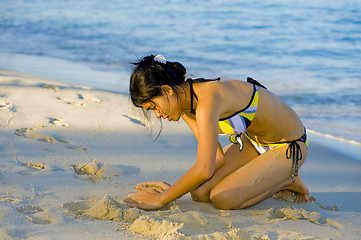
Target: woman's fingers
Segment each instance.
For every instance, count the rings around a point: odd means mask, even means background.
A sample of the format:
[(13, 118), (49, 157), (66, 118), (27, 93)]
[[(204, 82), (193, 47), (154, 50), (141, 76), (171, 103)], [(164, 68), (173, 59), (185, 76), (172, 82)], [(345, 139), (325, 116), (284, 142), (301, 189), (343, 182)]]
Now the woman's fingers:
[(169, 188), (171, 185), (165, 182), (158, 182), (160, 187), (165, 190)]
[(126, 197), (122, 200), (125, 202), (129, 204), (132, 204), (137, 202), (130, 197), (132, 196), (127, 196), (129, 197)]
[(145, 183), (141, 183), (136, 186), (136, 189), (139, 190), (138, 188), (153, 188), (159, 185), (157, 183), (159, 182), (143, 182)]
[(150, 188), (143, 188), (145, 189), (141, 192), (139, 192), (131, 194), (124, 198), (124, 201), (128, 203), (138, 203), (142, 201), (143, 198), (144, 200), (144, 196), (147, 196), (149, 194), (155, 194), (159, 193), (156, 189)]
[(138, 189), (139, 187), (143, 187), (149, 184), (147, 183), (149, 182), (143, 182), (145, 183), (141, 183), (137, 184), (135, 188)]
[(130, 198), (126, 197), (123, 201), (127, 203), (129, 207), (133, 208), (135, 207), (139, 207), (139, 203), (136, 201)]
[(124, 202), (126, 202), (130, 207), (134, 207), (143, 209), (152, 210), (161, 208), (164, 205), (159, 201), (159, 196), (160, 196), (158, 191), (152, 188), (147, 188), (143, 191), (139, 191), (136, 193), (131, 194), (128, 196), (124, 198)]
[(150, 181), (152, 182), (147, 182), (138, 184), (136, 187), (137, 190), (143, 190), (147, 188), (152, 188), (158, 191), (158, 192), (162, 192), (169, 188), (170, 186), (171, 185), (165, 182), (157, 181)]
[(129, 203), (136, 202), (137, 196), (138, 196), (138, 192), (136, 193), (131, 194), (124, 198), (124, 201), (129, 202)]

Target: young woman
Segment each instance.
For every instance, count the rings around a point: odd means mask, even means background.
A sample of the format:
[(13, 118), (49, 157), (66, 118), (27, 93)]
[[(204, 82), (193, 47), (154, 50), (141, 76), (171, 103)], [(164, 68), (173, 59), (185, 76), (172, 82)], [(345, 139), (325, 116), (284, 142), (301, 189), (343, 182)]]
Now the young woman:
[[(307, 156), (307, 144), (305, 128), (296, 113), (278, 97), (269, 91), (265, 87), (255, 80), (248, 78), (247, 82), (223, 78), (213, 79), (185, 79), (186, 70), (183, 65), (177, 62), (170, 62), (160, 55), (155, 56), (151, 55), (144, 58), (137, 63), (130, 79), (130, 96), (133, 104), (146, 112), (152, 110), (156, 117), (176, 121), (182, 118), (192, 130), (198, 141), (197, 161), (179, 180), (172, 185), (162, 182), (149, 182), (138, 184), (136, 188), (137, 192), (128, 196), (123, 200), (130, 206), (148, 210), (157, 209), (189, 192), (195, 201), (212, 202), (217, 209), (240, 209), (252, 206), (277, 193), (278, 197), (285, 197), (292, 194), (296, 202), (308, 201), (309, 192), (298, 174), (298, 168), (302, 166)], [(230, 139), (232, 143), (223, 149), (218, 141), (218, 133), (231, 135)]]

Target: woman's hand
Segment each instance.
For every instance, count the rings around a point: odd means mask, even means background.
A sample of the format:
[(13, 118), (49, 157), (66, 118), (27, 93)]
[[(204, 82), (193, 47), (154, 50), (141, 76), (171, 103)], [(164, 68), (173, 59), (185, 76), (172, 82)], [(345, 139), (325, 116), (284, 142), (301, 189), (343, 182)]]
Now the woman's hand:
[(158, 191), (158, 192), (162, 192), (168, 189), (171, 185), (165, 182), (157, 181), (151, 181), (149, 182), (141, 183), (136, 186), (136, 188), (138, 191), (143, 190), (146, 188), (152, 188)]
[(129, 206), (147, 210), (155, 210), (160, 208), (164, 205), (160, 200), (160, 196), (162, 192), (168, 189), (171, 185), (165, 182), (144, 182), (146, 183), (141, 183), (136, 186), (136, 188), (138, 191), (137, 193), (131, 194), (124, 199), (124, 202), (128, 203)]
[(137, 192), (129, 195), (125, 198), (124, 197), (124, 202), (128, 203), (129, 207), (134, 207), (146, 210), (155, 210), (161, 208), (164, 204), (160, 202), (160, 197), (161, 193), (155, 189), (150, 187), (145, 187), (147, 188), (143, 188)]

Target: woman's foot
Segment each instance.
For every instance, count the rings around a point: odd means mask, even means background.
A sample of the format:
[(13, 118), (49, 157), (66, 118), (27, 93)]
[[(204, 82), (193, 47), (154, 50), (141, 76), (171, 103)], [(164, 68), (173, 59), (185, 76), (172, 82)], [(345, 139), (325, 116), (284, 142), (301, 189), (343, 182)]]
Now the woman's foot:
[(273, 195), (273, 198), (278, 199), (282, 199), (287, 201), (299, 203), (302, 202), (308, 202), (309, 200), (309, 191), (308, 189), (301, 179), (300, 176), (297, 176), (293, 179), (295, 180), (293, 183), (291, 178), (290, 180), (290, 185), (287, 186), (280, 191)]

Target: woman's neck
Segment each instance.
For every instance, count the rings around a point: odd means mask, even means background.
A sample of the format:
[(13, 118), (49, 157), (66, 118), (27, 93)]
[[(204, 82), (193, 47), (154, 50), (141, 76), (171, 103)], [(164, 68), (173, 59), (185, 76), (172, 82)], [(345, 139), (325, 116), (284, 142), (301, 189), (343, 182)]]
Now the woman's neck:
[(180, 103), (181, 107), (182, 114), (187, 114), (187, 116), (190, 112), (192, 107), (191, 104), (191, 98), (193, 98), (193, 109), (195, 109), (197, 105), (197, 101), (195, 97), (191, 95), (191, 87), (189, 83), (188, 82), (184, 82), (179, 86), (176, 87), (178, 88), (177, 90)]

